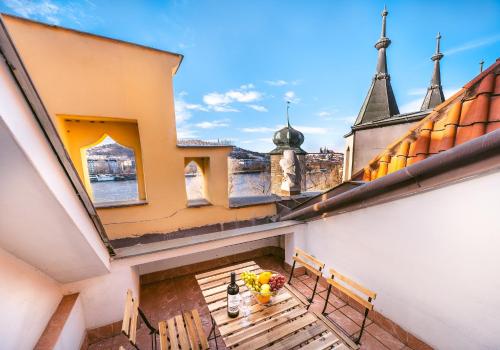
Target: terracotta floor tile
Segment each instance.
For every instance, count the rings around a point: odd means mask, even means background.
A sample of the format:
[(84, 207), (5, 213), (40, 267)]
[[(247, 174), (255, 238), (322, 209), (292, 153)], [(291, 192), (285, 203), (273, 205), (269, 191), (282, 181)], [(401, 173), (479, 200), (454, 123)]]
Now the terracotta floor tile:
[(377, 325), (377, 324), (374, 323), (366, 327), (366, 331), (373, 336), (382, 343), (388, 348), (392, 350), (398, 350), (403, 348), (404, 344), (387, 332)]
[(107, 350), (112, 349), (113, 345), (113, 338), (108, 338), (93, 344), (89, 346), (89, 349), (94, 350)]
[(310, 278), (307, 274), (302, 275), (295, 278), (299, 279), (301, 281), (306, 280)]
[(303, 295), (308, 298), (311, 297), (312, 293), (312, 290), (307, 287), (306, 285), (301, 282), (296, 281), (292, 281), (292, 286)]
[[(345, 306), (339, 309), (342, 312), (352, 320), (360, 326), (361, 326), (363, 321), (364, 315), (348, 305)], [(365, 323), (365, 327), (372, 323), (372, 321), (368, 318), (367, 318)]]
[[(301, 282), (303, 283), (312, 290), (314, 289), (314, 284), (315, 286), (316, 281), (314, 278), (308, 277), (310, 278), (304, 279)], [(318, 293), (321, 292), (326, 291), (326, 288), (318, 282), (316, 289), (317, 294)]]
[[(318, 296), (316, 296), (313, 301), (309, 308), (310, 311), (314, 311), (320, 313), (321, 313), (323, 309), (326, 301)], [(331, 313), (335, 311), (335, 308), (330, 304), (328, 304), (326, 309), (326, 313)]]
[[(332, 293), (330, 293), (329, 299), (329, 303), (333, 305), (336, 308), (340, 308), (346, 305), (346, 303), (338, 297)], [(327, 291), (322, 291), (324, 292), (320, 292), (319, 294), (322, 298), (326, 298), (327, 294)]]
[(337, 310), (329, 314), (328, 313), (328, 318), (333, 321), (344, 331), (350, 335), (352, 335), (357, 332), (358, 332), (360, 327), (348, 317), (338, 310)]
[(361, 340), (360, 345), (360, 350), (387, 350), (387, 348), (374, 337), (368, 333), (364, 333)]

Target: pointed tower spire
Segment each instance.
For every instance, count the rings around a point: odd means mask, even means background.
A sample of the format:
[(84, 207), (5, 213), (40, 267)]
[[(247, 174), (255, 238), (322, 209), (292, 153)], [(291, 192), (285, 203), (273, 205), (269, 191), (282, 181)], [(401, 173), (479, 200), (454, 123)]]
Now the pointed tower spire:
[(400, 113), (399, 111), (390, 82), (390, 76), (388, 73), (387, 65), (386, 50), (391, 43), (390, 39), (386, 36), (386, 21), (388, 12), (385, 6), (382, 12), (382, 26), (381, 35), (375, 46), (378, 51), (378, 56), (376, 72), (368, 93), (362, 106), (354, 125), (359, 125), (389, 118)]
[(444, 55), (440, 51), (440, 42), (441, 36), (438, 31), (436, 38), (436, 50), (435, 54), (431, 58), (431, 60), (434, 61), (434, 69), (433, 74), (430, 85), (427, 90), (426, 96), (425, 96), (421, 107), (421, 111), (433, 108), (441, 103), (445, 100), (441, 84), (440, 67), (440, 61)]
[(290, 127), (289, 112), (290, 105), (290, 101), (287, 101), (286, 104), (286, 109), (287, 125), (289, 129)]

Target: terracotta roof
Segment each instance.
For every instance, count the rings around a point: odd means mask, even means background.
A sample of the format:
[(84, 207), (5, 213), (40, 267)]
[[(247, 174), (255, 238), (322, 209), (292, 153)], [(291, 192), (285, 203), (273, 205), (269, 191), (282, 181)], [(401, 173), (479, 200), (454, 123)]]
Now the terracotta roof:
[(454, 95), (436, 107), (429, 115), (414, 126), (401, 138), (390, 145), (370, 162), (365, 168), (353, 176), (353, 179), (361, 179), (365, 181), (370, 181), (379, 178), (422, 160), (493, 131), (500, 128), (500, 57), (495, 63), (468, 83)]

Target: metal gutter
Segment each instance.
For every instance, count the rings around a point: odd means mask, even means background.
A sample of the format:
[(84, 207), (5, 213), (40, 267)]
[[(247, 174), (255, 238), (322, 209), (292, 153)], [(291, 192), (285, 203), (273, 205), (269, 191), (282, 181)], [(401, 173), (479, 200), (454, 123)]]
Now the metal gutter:
[(402, 114), (385, 119), (368, 123), (362, 124), (356, 126), (352, 126), (350, 132), (344, 135), (344, 138), (349, 136), (355, 131), (368, 129), (388, 126), (407, 123), (412, 122), (419, 121), (429, 115), (433, 110), (428, 108), (427, 110), (415, 112), (410, 113)]
[(7, 64), (11, 73), (24, 96), (33, 114), (53, 151), (71, 183), (76, 195), (83, 204), (101, 239), (111, 256), (115, 255), (113, 248), (110, 243), (104, 228), (98, 216), (95, 208), (83, 185), (69, 156), (43, 103), (8, 33), (7, 29), (3, 20), (0, 15), (0, 52)]
[(338, 208), (357, 203), (406, 185), (423, 179), (432, 177), (459, 167), (472, 163), (500, 154), (500, 128), (494, 131), (455, 147), (446, 151), (432, 156), (412, 165), (373, 181), (367, 183), (356, 188), (323, 201), (292, 212), (279, 218), (279, 220), (288, 220), (309, 219), (334, 210)]

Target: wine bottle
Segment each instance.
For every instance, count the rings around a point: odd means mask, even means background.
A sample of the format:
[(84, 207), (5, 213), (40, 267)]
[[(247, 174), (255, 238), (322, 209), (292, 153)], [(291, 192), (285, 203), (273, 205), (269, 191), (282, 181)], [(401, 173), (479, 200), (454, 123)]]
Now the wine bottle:
[(231, 272), (231, 283), (228, 285), (227, 290), (227, 312), (229, 317), (234, 318), (238, 316), (239, 312), (239, 287), (236, 283), (236, 281), (235, 272)]

